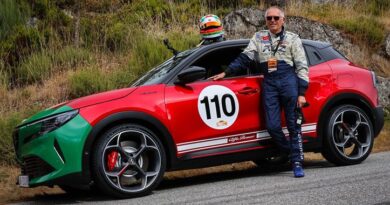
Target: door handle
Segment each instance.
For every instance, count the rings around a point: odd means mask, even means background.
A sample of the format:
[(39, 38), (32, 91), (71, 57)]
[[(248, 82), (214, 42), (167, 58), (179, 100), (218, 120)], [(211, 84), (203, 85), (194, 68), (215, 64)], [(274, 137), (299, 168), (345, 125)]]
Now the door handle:
[(252, 94), (258, 93), (259, 91), (259, 89), (254, 88), (250, 87), (247, 87), (243, 88), (244, 89), (238, 91), (239, 94), (247, 95)]

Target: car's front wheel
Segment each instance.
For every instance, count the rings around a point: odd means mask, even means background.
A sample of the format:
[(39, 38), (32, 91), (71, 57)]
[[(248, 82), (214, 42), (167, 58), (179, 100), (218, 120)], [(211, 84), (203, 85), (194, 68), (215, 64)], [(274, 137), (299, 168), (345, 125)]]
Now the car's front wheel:
[(323, 140), (324, 145), (322, 151), (323, 156), (329, 161), (337, 165), (351, 165), (360, 163), (368, 157), (372, 149), (374, 137), (373, 126), (370, 119), (363, 110), (358, 107), (351, 105), (341, 105), (331, 110), (325, 122)]
[(96, 184), (101, 190), (110, 195), (121, 198), (134, 197), (145, 195), (151, 192), (159, 183), (162, 179), (166, 166), (166, 157), (164, 149), (161, 142), (153, 132), (145, 127), (133, 124), (122, 124), (109, 130), (99, 138), (96, 144), (93, 156), (93, 172)]

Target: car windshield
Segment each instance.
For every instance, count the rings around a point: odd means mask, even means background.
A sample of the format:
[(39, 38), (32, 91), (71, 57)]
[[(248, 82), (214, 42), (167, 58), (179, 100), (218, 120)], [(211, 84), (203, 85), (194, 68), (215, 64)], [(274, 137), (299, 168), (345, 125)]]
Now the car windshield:
[(198, 49), (196, 48), (188, 50), (179, 53), (176, 57), (173, 57), (156, 67), (147, 72), (147, 73), (133, 83), (132, 84), (131, 86), (134, 86), (149, 85), (161, 83), (161, 82), (181, 61), (187, 57), (196, 50)]

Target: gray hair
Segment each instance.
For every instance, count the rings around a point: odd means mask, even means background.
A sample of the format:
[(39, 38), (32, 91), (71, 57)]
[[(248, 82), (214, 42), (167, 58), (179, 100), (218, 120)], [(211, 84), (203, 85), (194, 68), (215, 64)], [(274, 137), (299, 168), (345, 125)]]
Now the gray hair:
[(272, 7), (269, 7), (266, 11), (264, 16), (267, 17), (267, 14), (270, 9), (278, 9), (280, 12), (280, 16), (284, 18), (285, 16), (285, 14), (283, 10), (279, 7), (275, 6), (270, 6)]

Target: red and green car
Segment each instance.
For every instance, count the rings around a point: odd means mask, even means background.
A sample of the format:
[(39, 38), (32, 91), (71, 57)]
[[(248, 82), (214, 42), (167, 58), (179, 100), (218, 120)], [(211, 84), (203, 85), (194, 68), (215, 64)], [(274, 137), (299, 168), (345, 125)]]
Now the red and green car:
[[(29, 118), (16, 127), (13, 134), (16, 155), (21, 168), (21, 174), (18, 180), (19, 186), (28, 187), (58, 185), (68, 191), (81, 188), (97, 188), (110, 195), (118, 197), (132, 197), (148, 194), (158, 185), (166, 171), (216, 165), (249, 160), (259, 163), (267, 163), (276, 158), (278, 152), (265, 128), (261, 99), (263, 77), (255, 64), (237, 76), (230, 76), (218, 81), (207, 80), (209, 77), (224, 70), (231, 61), (236, 58), (248, 44), (249, 40), (231, 40), (183, 51), (148, 72), (129, 87), (75, 99), (45, 110)], [(303, 109), (306, 122), (301, 126), (305, 151), (321, 152), (328, 161), (337, 165), (345, 165), (358, 164), (367, 158), (371, 151), (374, 139), (383, 127), (383, 108), (379, 105), (375, 74), (369, 70), (360, 68), (349, 61), (328, 43), (307, 40), (303, 40), (309, 66), (309, 74), (310, 82), (306, 97), (311, 106)], [(283, 121), (283, 129), (287, 136), (287, 130)]]

